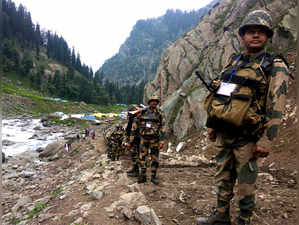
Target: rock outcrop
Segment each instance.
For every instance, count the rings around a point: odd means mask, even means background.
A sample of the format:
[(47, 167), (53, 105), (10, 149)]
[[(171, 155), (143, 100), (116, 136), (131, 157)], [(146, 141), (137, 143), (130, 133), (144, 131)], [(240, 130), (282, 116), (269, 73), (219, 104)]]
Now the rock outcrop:
[(239, 52), (242, 48), (238, 34), (238, 28), (247, 14), (251, 11), (262, 8), (268, 9), (273, 19), (275, 33), (268, 48), (279, 52), (286, 53), (295, 49), (297, 36), (296, 29), (296, 22), (297, 2), (293, 0), (287, 2), (283, 2), (276, 0), (271, 1), (243, 0), (224, 0), (217, 4), (203, 17), (198, 26), (188, 32), (180, 39), (163, 51), (158, 69), (154, 80), (145, 86), (144, 103), (153, 94), (162, 95), (162, 108), (167, 119), (168, 131), (172, 133), (180, 140), (187, 135), (194, 129), (199, 130), (205, 126), (206, 114), (203, 108), (203, 101), (206, 91), (200, 80), (194, 75), (194, 70), (198, 68), (203, 77), (208, 81), (218, 76), (232, 53)]

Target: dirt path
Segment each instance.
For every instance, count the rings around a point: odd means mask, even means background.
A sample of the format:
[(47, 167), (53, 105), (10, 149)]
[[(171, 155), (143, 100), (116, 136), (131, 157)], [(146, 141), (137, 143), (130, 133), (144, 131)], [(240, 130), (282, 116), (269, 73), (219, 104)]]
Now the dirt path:
[[(119, 200), (120, 196), (131, 191), (129, 185), (136, 183), (137, 178), (128, 178), (125, 172), (130, 166), (130, 158), (128, 153), (122, 155), (120, 161), (107, 161), (105, 157), (106, 146), (101, 135), (103, 128), (95, 126), (97, 136), (94, 141), (90, 137), (85, 141), (73, 143), (73, 148), (72, 152), (61, 151), (58, 159), (44, 163), (37, 167), (38, 179), (29, 179), (18, 177), (4, 181), (4, 211), (3, 224), (29, 224), (58, 225), (136, 225), (141, 224), (133, 219), (129, 220), (120, 213), (113, 214), (107, 213), (106, 207)], [(194, 225), (195, 218), (200, 215), (208, 215), (216, 203), (213, 177), (215, 170), (214, 163), (196, 163), (196, 157), (203, 156), (209, 158), (208, 151), (200, 147), (206, 140), (205, 135), (199, 133), (193, 135), (187, 142), (186, 146), (178, 153), (167, 153), (165, 148), (161, 153), (161, 166), (158, 173), (160, 184), (156, 186), (150, 182), (136, 186), (143, 193), (150, 207), (152, 207), (163, 225)], [(265, 160), (259, 162), (261, 166), (258, 181), (257, 203), (258, 208), (253, 218), (253, 225), (296, 225), (296, 191), (297, 187), (296, 176), (296, 162), (293, 157), (296, 152), (295, 144), (283, 150), (278, 144), (272, 154)], [(33, 201), (20, 217), (16, 218), (13, 209), (20, 198), (29, 195)], [(98, 200), (92, 193), (89, 188), (97, 189), (101, 186), (103, 195)], [(282, 135), (284, 143), (298, 141), (293, 135)], [(283, 134), (292, 133), (294, 128), (286, 124), (283, 129)], [(45, 201), (44, 208), (34, 211), (38, 203), (41, 199)], [(238, 214), (235, 210), (237, 200), (233, 200), (232, 219)], [(33, 214), (32, 218), (28, 219), (29, 212)], [(181, 161), (190, 163), (182, 165)]]

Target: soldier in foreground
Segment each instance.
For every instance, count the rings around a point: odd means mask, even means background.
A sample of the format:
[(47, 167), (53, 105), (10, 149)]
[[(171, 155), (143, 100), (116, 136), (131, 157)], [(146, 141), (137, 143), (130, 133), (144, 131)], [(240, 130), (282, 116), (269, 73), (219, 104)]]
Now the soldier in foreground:
[(123, 127), (119, 124), (117, 124), (113, 131), (106, 134), (106, 138), (108, 142), (108, 146), (109, 148), (107, 154), (108, 156), (112, 161), (119, 160), (120, 154), (124, 141), (125, 135), (125, 131)]
[(151, 182), (157, 185), (159, 184), (157, 176), (157, 172), (159, 165), (159, 150), (163, 148), (164, 144), (163, 140), (165, 133), (165, 123), (163, 115), (161, 111), (156, 107), (160, 103), (158, 96), (152, 96), (148, 102), (149, 107), (145, 110), (141, 110), (140, 114), (136, 117), (136, 121), (133, 125), (132, 131), (130, 137), (130, 143), (132, 143), (136, 134), (137, 128), (141, 139), (141, 143), (139, 160), (140, 162), (141, 172), (138, 178), (138, 183), (145, 183), (147, 180), (146, 174), (147, 166), (147, 162), (150, 155), (151, 159)]
[(132, 164), (132, 168), (127, 172), (127, 175), (131, 177), (138, 177), (139, 175), (139, 156), (140, 140), (139, 131), (137, 127), (135, 128), (132, 134), (134, 137), (132, 142), (130, 144), (130, 138), (132, 130), (132, 127), (135, 121), (136, 121), (136, 117), (140, 112), (138, 107), (133, 105), (128, 111), (128, 113), (127, 117), (128, 121), (126, 129), (127, 143), (127, 149), (130, 149), (131, 155)]
[(271, 17), (266, 11), (256, 10), (247, 15), (238, 31), (246, 51), (237, 55), (233, 55), (229, 63), (222, 72), (219, 80), (214, 81), (212, 86), (216, 91), (209, 93), (205, 101), (205, 108), (208, 114), (207, 124), (210, 140), (214, 142), (219, 154), (216, 156), (217, 168), (215, 179), (217, 198), (217, 210), (209, 217), (197, 219), (197, 225), (231, 225), (230, 210), (230, 202), (233, 197), (233, 188), (238, 181), (239, 215), (236, 221), (236, 225), (249, 225), (253, 211), (256, 207), (255, 196), (258, 171), (257, 158), (268, 156), (270, 143), (277, 137), (285, 101), (289, 76), (289, 71), (284, 59), (280, 56), (264, 52), (267, 41), (273, 34)]

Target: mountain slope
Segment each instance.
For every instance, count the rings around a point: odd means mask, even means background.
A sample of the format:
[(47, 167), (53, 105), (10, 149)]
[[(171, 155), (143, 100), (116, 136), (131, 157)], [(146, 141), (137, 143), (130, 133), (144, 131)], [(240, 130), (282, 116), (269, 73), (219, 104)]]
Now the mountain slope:
[(88, 103), (107, 104), (111, 99), (104, 87), (102, 87), (98, 81), (98, 77), (94, 77), (92, 69), (80, 61), (80, 54), (75, 52), (74, 48), (70, 49), (63, 37), (59, 36), (55, 33), (41, 29), (39, 24), (33, 24), (30, 13), (21, 3), (17, 8), (13, 1), (7, 0), (2, 0), (0, 13), (2, 26), (1, 41), (0, 75), (7, 80), (17, 80), (22, 83), (27, 87), (35, 90), (49, 96), (58, 97), (79, 101), (84, 101)]
[[(180, 39), (163, 51), (158, 69), (154, 80), (146, 85), (144, 97), (145, 103), (149, 96), (153, 94), (162, 95), (163, 109), (167, 119), (168, 131), (180, 139), (191, 133), (193, 129), (201, 130), (204, 126), (206, 118), (206, 113), (203, 109), (203, 101), (206, 91), (202, 84), (193, 72), (197, 68), (207, 81), (217, 77), (219, 73), (232, 53), (237, 52), (242, 48), (238, 37), (237, 30), (244, 18), (250, 11), (261, 8), (260, 1), (244, 0), (223, 0), (206, 15), (202, 19), (198, 26), (187, 33)], [(268, 47), (270, 49), (283, 53), (291, 58), (295, 54), (297, 34), (296, 31), (296, 1), (290, 1), (283, 3), (277, 0), (273, 0), (266, 5), (267, 9), (269, 9), (274, 21), (274, 29), (275, 33)]]
[(103, 65), (97, 72), (99, 74), (105, 79), (123, 84), (138, 84), (142, 81), (148, 82), (147, 81), (152, 80), (158, 66), (162, 50), (174, 42), (187, 31), (198, 24), (198, 22), (203, 15), (219, 0), (214, 0), (207, 6), (196, 11), (184, 12), (177, 10), (168, 10), (165, 15), (155, 19), (139, 20), (135, 25), (129, 36), (125, 42), (120, 48), (118, 53), (106, 61)]

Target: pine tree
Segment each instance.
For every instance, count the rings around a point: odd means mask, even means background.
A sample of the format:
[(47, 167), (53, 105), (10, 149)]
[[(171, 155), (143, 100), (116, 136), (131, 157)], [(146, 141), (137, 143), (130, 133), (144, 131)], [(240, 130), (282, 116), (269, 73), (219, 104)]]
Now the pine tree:
[(38, 24), (36, 25), (35, 34), (35, 40), (36, 54), (38, 60), (39, 58), (40, 50), (40, 46), (44, 43), (42, 43), (42, 39), (40, 29), (40, 25)]
[(72, 66), (75, 66), (76, 64), (76, 56), (75, 49), (73, 46), (71, 56), (71, 62)]

